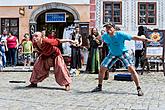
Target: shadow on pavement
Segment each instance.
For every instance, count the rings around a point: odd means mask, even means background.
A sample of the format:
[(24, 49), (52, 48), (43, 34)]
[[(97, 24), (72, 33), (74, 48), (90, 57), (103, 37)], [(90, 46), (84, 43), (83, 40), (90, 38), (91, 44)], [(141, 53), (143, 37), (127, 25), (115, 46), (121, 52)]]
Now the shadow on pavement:
[(122, 92), (123, 91), (117, 92), (103, 91), (105, 90), (98, 92), (92, 92), (92, 90), (90, 91), (83, 91), (73, 90), (77, 92), (75, 93), (82, 94), (120, 94), (133, 95), (138, 95), (136, 93)]
[(105, 91), (102, 91), (103, 94), (120, 94), (133, 95), (138, 95), (135, 93), (123, 92), (122, 91), (118, 92)]
[(20, 81), (16, 80), (18, 81), (14, 80), (15, 81), (11, 80), (13, 81), (9, 81), (9, 83), (26, 83), (26, 81)]
[[(81, 94), (87, 94), (85, 93), (91, 94), (93, 92), (89, 91), (76, 91), (76, 93)], [(75, 91), (75, 90), (74, 89), (74, 91)]]
[(40, 87), (42, 86), (36, 87), (28, 87), (24, 86), (26, 87), (18, 86), (20, 87), (14, 87), (15, 91), (17, 89), (21, 89), (25, 90), (30, 89), (42, 89), (55, 90), (60, 90), (67, 91), (63, 88), (51, 87)]

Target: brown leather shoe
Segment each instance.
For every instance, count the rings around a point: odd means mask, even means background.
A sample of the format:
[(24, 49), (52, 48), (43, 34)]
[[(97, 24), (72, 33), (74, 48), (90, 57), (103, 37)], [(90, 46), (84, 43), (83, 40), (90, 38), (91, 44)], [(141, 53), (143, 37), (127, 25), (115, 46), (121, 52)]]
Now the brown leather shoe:
[(37, 87), (37, 84), (32, 83), (27, 86), (25, 87), (33, 88)]

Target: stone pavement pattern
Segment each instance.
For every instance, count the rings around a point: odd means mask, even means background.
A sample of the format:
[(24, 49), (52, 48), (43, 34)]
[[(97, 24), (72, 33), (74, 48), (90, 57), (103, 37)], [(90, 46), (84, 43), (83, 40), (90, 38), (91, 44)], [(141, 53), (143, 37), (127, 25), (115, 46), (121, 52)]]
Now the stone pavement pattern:
[[(165, 78), (162, 72), (158, 72), (141, 75), (140, 76), (142, 88), (145, 95), (138, 98), (136, 88), (133, 82), (117, 81), (113, 80), (114, 73), (110, 75), (110, 79), (104, 82), (103, 91), (98, 93), (91, 93), (90, 91), (97, 86), (97, 80), (94, 79), (98, 76), (95, 74), (87, 74), (83, 73), (77, 77), (73, 77), (72, 89), (68, 92), (63, 90), (64, 87), (60, 87), (54, 80), (54, 75), (52, 74), (46, 79), (40, 83), (38, 88), (25, 88), (25, 86), (29, 84), (29, 79), (32, 72), (0, 72), (0, 86), (1, 84), (0, 92), (0, 110), (165, 110)], [(26, 83), (8, 83), (12, 80), (17, 81), (26, 81)]]

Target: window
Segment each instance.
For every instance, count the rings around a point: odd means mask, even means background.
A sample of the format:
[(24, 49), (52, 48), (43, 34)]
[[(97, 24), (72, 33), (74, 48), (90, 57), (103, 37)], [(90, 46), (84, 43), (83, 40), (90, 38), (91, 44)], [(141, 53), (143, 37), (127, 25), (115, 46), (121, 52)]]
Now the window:
[(156, 2), (139, 2), (138, 5), (138, 24), (141, 25), (152, 25), (150, 24), (155, 25), (156, 23)]
[(104, 3), (103, 10), (103, 23), (110, 22), (112, 22), (116, 24), (122, 24), (122, 3), (120, 2), (104, 2), (103, 5)]
[(2, 18), (1, 21), (1, 32), (3, 32), (3, 30), (7, 30), (9, 32), (10, 31), (14, 33), (12, 34), (18, 37), (19, 37), (19, 21), (18, 23), (19, 19), (17, 18)]

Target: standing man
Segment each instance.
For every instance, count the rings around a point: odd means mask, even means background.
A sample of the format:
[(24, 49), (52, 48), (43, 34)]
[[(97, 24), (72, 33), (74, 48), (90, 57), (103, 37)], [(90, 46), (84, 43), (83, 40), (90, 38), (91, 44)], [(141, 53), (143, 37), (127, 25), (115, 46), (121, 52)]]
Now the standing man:
[[(144, 52), (144, 43), (141, 41), (135, 41), (135, 67), (136, 69), (139, 67), (139, 63), (142, 69), (143, 66), (143, 62), (142, 59)], [(138, 36), (145, 35), (143, 26), (139, 26), (138, 29)]]
[(71, 62), (70, 67), (71, 65), (71, 70), (70, 71), (73, 76), (75, 72), (75, 75), (79, 75), (80, 73), (79, 69), (80, 69), (82, 65), (81, 62), (81, 58), (80, 47), (82, 44), (82, 35), (80, 33), (79, 27), (75, 27), (75, 31), (71, 34), (72, 38), (73, 41), (77, 42), (77, 44), (73, 44), (69, 47), (71, 47)]
[(152, 40), (143, 37), (137, 36), (133, 36), (124, 32), (120, 31), (116, 31), (115, 25), (112, 23), (108, 23), (103, 26), (106, 28), (106, 33), (102, 36), (102, 40), (107, 44), (109, 49), (109, 53), (104, 59), (101, 64), (100, 72), (99, 75), (99, 79), (98, 86), (94, 89), (91, 91), (94, 92), (102, 91), (102, 86), (104, 75), (108, 68), (109, 69), (110, 69), (116, 61), (121, 60), (122, 62), (131, 74), (133, 79), (135, 83), (137, 88), (138, 96), (143, 96), (143, 93), (140, 86), (138, 75), (134, 68), (129, 56), (128, 51), (125, 45), (125, 40), (138, 40), (150, 42)]

